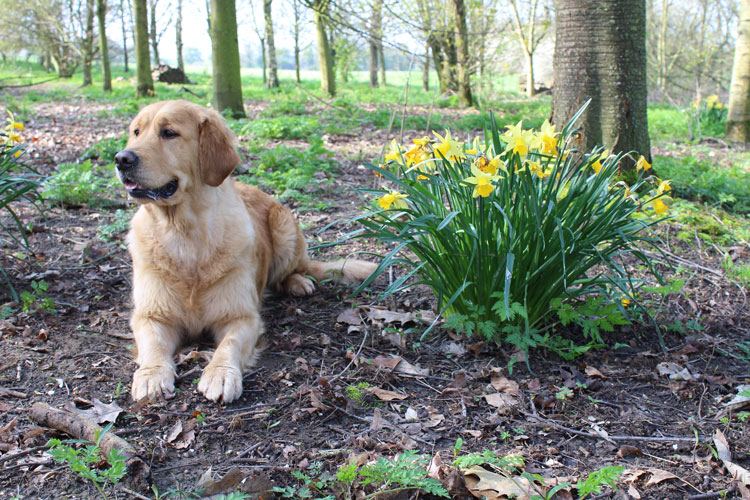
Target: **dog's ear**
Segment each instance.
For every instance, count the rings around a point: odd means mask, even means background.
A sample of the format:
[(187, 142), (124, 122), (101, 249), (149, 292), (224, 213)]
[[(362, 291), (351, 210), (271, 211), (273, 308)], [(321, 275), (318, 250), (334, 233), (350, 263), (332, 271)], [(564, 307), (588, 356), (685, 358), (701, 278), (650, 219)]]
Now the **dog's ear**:
[(241, 161), (234, 144), (234, 136), (222, 117), (215, 110), (209, 110), (201, 119), (199, 127), (200, 171), (201, 177), (204, 183), (214, 187), (219, 186)]

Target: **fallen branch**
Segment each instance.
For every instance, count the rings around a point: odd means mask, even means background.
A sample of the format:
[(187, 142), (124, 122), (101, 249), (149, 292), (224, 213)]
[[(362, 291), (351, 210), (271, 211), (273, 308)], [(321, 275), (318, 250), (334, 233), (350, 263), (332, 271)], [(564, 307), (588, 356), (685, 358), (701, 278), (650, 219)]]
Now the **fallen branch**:
[[(38, 402), (33, 404), (29, 415), (32, 420), (40, 425), (53, 428), (79, 439), (95, 442), (97, 437), (103, 430), (98, 424), (81, 415), (54, 408), (44, 403)], [(149, 467), (138, 455), (134, 447), (128, 442), (112, 433), (108, 432), (100, 439), (99, 446), (105, 456), (113, 449), (117, 449), (124, 457), (128, 473), (127, 480), (128, 485), (137, 491), (148, 491), (152, 474)]]
[(55, 80), (59, 79), (61, 77), (54, 77), (36, 82), (32, 82), (21, 84), (4, 85), (0, 86), (0, 90), (10, 88), (21, 88), (34, 86), (49, 82)]
[[(612, 440), (627, 441), (675, 442), (696, 442), (696, 440), (707, 442), (710, 438), (703, 436), (694, 437), (650, 436), (618, 435), (607, 435), (608, 439)], [(550, 426), (575, 435), (597, 439), (605, 439), (603, 435), (581, 431), (567, 427), (537, 415), (521, 412), (527, 419), (536, 420), (536, 425)]]

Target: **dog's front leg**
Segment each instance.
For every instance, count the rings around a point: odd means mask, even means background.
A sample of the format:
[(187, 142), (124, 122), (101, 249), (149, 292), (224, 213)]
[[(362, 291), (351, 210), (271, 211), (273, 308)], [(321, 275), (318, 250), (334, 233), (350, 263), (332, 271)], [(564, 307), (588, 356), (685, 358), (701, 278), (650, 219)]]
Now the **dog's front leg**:
[(134, 400), (167, 398), (173, 396), (174, 392), (175, 368), (173, 357), (179, 342), (179, 332), (173, 327), (169, 327), (157, 321), (146, 318), (140, 318), (136, 315), (133, 319), (132, 324), (137, 353), (136, 361), (139, 367), (134, 374), (131, 395)]
[(246, 316), (229, 321), (215, 328), (215, 336), (218, 346), (211, 361), (205, 369), (200, 379), (198, 390), (208, 399), (214, 401), (222, 399), (224, 403), (228, 403), (240, 397), (242, 393), (242, 372), (251, 366), (254, 360), (257, 343), (262, 332), (262, 322), (256, 313), (248, 313)]

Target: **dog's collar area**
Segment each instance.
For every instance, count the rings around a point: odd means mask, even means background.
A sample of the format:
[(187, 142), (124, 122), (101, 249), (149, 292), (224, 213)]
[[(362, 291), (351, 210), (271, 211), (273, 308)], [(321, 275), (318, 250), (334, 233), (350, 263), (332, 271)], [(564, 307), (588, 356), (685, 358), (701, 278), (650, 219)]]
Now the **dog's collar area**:
[(127, 191), (133, 198), (145, 198), (157, 201), (160, 199), (167, 199), (174, 195), (177, 190), (178, 185), (178, 181), (175, 179), (160, 187), (151, 189), (145, 189), (136, 187)]

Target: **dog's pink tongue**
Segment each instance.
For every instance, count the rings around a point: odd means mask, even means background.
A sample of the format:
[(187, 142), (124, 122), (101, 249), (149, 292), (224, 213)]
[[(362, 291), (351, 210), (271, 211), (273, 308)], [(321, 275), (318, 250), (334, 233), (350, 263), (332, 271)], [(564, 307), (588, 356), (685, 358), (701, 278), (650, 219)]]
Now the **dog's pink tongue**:
[(132, 190), (137, 188), (138, 186), (138, 184), (134, 182), (129, 181), (125, 181), (124, 184), (127, 190)]

